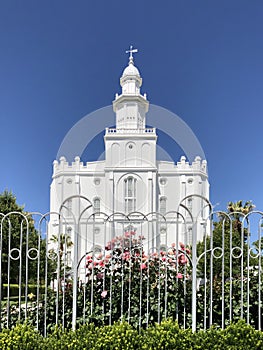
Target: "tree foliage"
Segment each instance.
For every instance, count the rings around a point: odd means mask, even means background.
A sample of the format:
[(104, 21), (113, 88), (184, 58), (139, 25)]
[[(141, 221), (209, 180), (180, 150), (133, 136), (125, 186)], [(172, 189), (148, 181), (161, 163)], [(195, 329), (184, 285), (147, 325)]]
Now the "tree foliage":
[[(38, 263), (37, 253), (36, 250), (29, 250), (33, 248), (39, 250), (40, 258), (40, 275), (44, 280), (45, 256), (46, 247), (45, 240), (40, 237), (34, 225), (34, 221), (31, 215), (25, 211), (23, 206), (21, 206), (17, 203), (16, 198), (12, 192), (5, 190), (0, 196), (0, 206), (2, 233), (2, 283), (17, 283), (26, 281), (26, 276), (28, 276), (28, 282), (36, 282)], [(28, 270), (26, 267), (27, 264)]]
[[(218, 221), (213, 222), (213, 231), (210, 235), (205, 237), (203, 241), (198, 243), (197, 248), (198, 257), (203, 254), (198, 267), (199, 271), (199, 276), (203, 278), (209, 279), (212, 268), (212, 273), (215, 278), (223, 278), (227, 280), (241, 275), (241, 269), (246, 268), (249, 249), (247, 242), (248, 231), (246, 227), (246, 215), (253, 210), (254, 206), (250, 201), (244, 202), (244, 205), (241, 200), (236, 202), (228, 202), (226, 215), (222, 212), (218, 213)], [(255, 264), (253, 258), (249, 260), (251, 265)]]

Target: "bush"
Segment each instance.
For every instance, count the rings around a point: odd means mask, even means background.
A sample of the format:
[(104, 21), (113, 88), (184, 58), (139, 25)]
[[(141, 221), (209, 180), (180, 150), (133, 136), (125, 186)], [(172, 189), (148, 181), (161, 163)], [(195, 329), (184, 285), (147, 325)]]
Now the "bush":
[(263, 348), (263, 333), (254, 329), (252, 326), (248, 325), (242, 320), (229, 326), (224, 330), (213, 327), (205, 331), (201, 331), (194, 333), (189, 329), (184, 330), (179, 327), (177, 323), (171, 320), (166, 320), (161, 323), (139, 331), (126, 323), (116, 323), (111, 326), (107, 326), (97, 327), (93, 324), (84, 325), (75, 331), (71, 330), (62, 330), (59, 326), (54, 327), (52, 331), (47, 338), (43, 337), (30, 326), (26, 324), (16, 326), (10, 330), (3, 330), (0, 333), (0, 348), (3, 350), (31, 349), (56, 350), (66, 350), (70, 349), (81, 350), (85, 349), (94, 350), (131, 350), (135, 349), (148, 350), (158, 350), (163, 349), (168, 350), (185, 349), (190, 350), (205, 349), (214, 350), (225, 350), (229, 349), (236, 350), (258, 350)]
[[(10, 297), (17, 297), (18, 300), (19, 292), (19, 288), (20, 288), (19, 284), (10, 284), (10, 288), (9, 293), (10, 291)], [(29, 295), (31, 293), (35, 295), (37, 294), (37, 285), (35, 284), (28, 284), (28, 289), (27, 291)], [(3, 298), (7, 298), (7, 296), (8, 284), (3, 284), (2, 292), (2, 296)], [(39, 287), (39, 292), (40, 294), (44, 294), (45, 292), (45, 286), (43, 285)], [(25, 296), (25, 285), (23, 285), (22, 288), (22, 296)]]
[(41, 346), (44, 345), (43, 338), (41, 335), (30, 326), (26, 324), (17, 324), (14, 328), (10, 329), (4, 329), (0, 334), (0, 349), (5, 350), (10, 350), (25, 349), (29, 350), (44, 349), (46, 348)]

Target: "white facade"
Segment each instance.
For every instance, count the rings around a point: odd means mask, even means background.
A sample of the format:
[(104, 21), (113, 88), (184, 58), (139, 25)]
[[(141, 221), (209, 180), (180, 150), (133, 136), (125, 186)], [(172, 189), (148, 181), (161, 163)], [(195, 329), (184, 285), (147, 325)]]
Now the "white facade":
[[(189, 164), (183, 155), (177, 163), (156, 160), (156, 148), (157, 136), (155, 128), (146, 128), (146, 117), (149, 105), (146, 95), (142, 95), (140, 91), (142, 79), (138, 70), (135, 66), (131, 53), (128, 66), (124, 70), (120, 80), (122, 91), (120, 95), (116, 94), (113, 104), (113, 109), (116, 114), (116, 128), (106, 128), (104, 139), (105, 145), (105, 160), (83, 164), (77, 154), (74, 162), (69, 164), (63, 156), (59, 161), (54, 161), (54, 165), (50, 196), (51, 200), (51, 212), (61, 212), (69, 231), (77, 229), (79, 234), (78, 249), (79, 257), (95, 245), (103, 246), (114, 234), (118, 234), (126, 230), (128, 223), (124, 219), (122, 227), (116, 223), (113, 235), (111, 226), (110, 233), (105, 234), (105, 217), (117, 212), (127, 214), (138, 211), (142, 214), (133, 214), (133, 217), (159, 212), (164, 218), (157, 214), (151, 214), (151, 218), (158, 216), (163, 223), (153, 226), (147, 228), (148, 232), (155, 231), (158, 237), (152, 244), (168, 244), (175, 240), (174, 235), (174, 225), (169, 225), (169, 217), (174, 217), (180, 203), (186, 196), (193, 196), (186, 199), (182, 204), (188, 207), (193, 216), (201, 215), (200, 220), (204, 219), (208, 211), (201, 212), (205, 204), (201, 197), (209, 198), (209, 187), (206, 161), (197, 156), (193, 163)], [(179, 236), (175, 239), (191, 244), (191, 225), (190, 214), (181, 206), (180, 211), (186, 219), (186, 225), (180, 223)], [(59, 230), (56, 226), (57, 217), (54, 213), (51, 217), (51, 229), (53, 234)], [(138, 221), (136, 228), (136, 222), (131, 225), (138, 231), (142, 229)], [(95, 223), (91, 216), (93, 212), (97, 212)], [(163, 237), (157, 233), (158, 229), (166, 233)], [(87, 222), (93, 225), (91, 230), (87, 228)], [(202, 237), (202, 232), (197, 232), (198, 238)], [(88, 199), (94, 207), (87, 208), (89, 204)], [(77, 235), (72, 235), (72, 239), (75, 245), (74, 239)], [(117, 219), (121, 222), (120, 213)]]

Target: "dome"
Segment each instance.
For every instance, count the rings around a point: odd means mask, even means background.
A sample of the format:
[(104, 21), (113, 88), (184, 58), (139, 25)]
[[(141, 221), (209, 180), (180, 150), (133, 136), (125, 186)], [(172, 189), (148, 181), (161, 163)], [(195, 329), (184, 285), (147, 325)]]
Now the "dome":
[(127, 76), (136, 76), (140, 77), (140, 74), (138, 69), (134, 66), (133, 61), (130, 60), (129, 65), (125, 68), (123, 72), (122, 77)]

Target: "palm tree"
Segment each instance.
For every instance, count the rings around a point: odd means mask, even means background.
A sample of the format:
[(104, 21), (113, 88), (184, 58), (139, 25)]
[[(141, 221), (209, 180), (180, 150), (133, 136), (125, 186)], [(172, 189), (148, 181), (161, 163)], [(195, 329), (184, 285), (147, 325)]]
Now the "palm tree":
[[(240, 200), (236, 202), (229, 202), (227, 208), (229, 214), (232, 214), (233, 219), (233, 227), (236, 228), (240, 235), (241, 235), (242, 229), (242, 219), (255, 208), (255, 205), (253, 205), (252, 201), (246, 201), (243, 206), (243, 204), (242, 200)], [(247, 236), (247, 232), (245, 229), (244, 231), (245, 240)], [(246, 221), (248, 222), (248, 220), (246, 217)]]
[[(229, 202), (228, 205), (227, 210), (228, 208), (228, 213), (236, 213), (237, 217), (240, 218), (240, 217), (245, 215), (252, 211), (255, 207), (252, 202), (253, 201), (246, 201), (243, 206), (242, 200), (240, 200), (236, 202)], [(238, 216), (238, 213), (242, 214)]]
[(50, 239), (50, 242), (54, 243), (57, 246), (59, 243), (59, 252), (61, 257), (63, 256), (64, 248), (67, 250), (73, 246), (73, 241), (72, 243), (70, 235), (66, 233), (67, 234), (62, 233), (58, 235), (55, 234), (54, 233)]
[[(70, 268), (67, 264), (66, 257), (64, 253), (67, 253), (68, 249), (72, 247), (73, 243), (69, 234), (60, 233), (59, 235), (53, 234), (50, 240), (59, 250), (58, 259), (57, 264), (58, 262), (57, 269), (57, 274), (59, 273), (60, 278), (58, 278), (58, 289), (61, 290), (62, 283), (61, 279), (64, 279), (64, 285), (65, 283), (65, 278), (69, 278), (67, 277), (70, 276)], [(55, 252), (55, 249), (51, 249), (51, 251)], [(64, 255), (64, 259), (63, 261), (63, 257)]]

